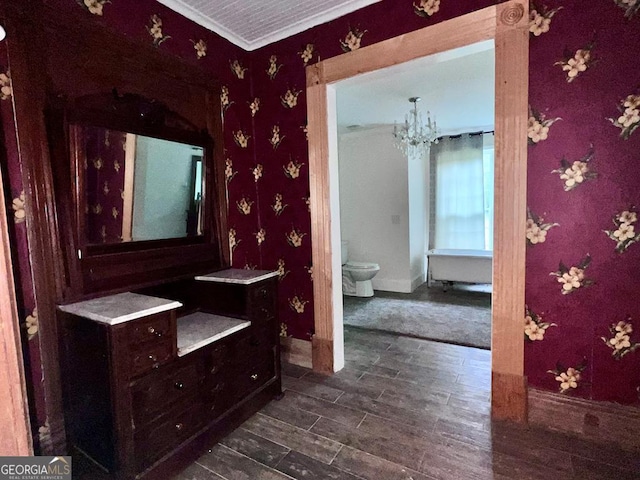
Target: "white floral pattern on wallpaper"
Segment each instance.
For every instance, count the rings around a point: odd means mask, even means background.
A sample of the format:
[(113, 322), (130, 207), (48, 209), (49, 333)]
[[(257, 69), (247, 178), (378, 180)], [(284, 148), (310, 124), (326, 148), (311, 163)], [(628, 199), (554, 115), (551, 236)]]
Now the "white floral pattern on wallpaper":
[(597, 173), (592, 170), (589, 165), (594, 156), (594, 151), (592, 146), (587, 154), (578, 160), (570, 162), (565, 158), (561, 158), (561, 168), (552, 171), (552, 173), (558, 173), (563, 183), (563, 187), (564, 191), (570, 191), (581, 185), (586, 181), (597, 178)]
[(263, 166), (260, 164), (258, 164), (253, 168), (251, 170), (255, 182), (258, 182), (259, 179), (262, 178), (263, 172)]
[(288, 299), (289, 304), (291, 309), (297, 313), (299, 314), (304, 313), (305, 307), (305, 305), (309, 303), (309, 301), (304, 299), (300, 296), (297, 295), (292, 298)]
[(278, 125), (274, 125), (271, 131), (271, 135), (269, 139), (269, 142), (272, 146), (275, 151), (280, 145), (285, 136), (280, 134), (280, 128)]
[(262, 244), (266, 239), (266, 232), (264, 228), (261, 228), (259, 231), (254, 234), (255, 237), (258, 245), (262, 245)]
[(583, 362), (577, 366), (565, 368), (559, 362), (554, 370), (548, 370), (549, 373), (555, 376), (555, 380), (560, 384), (558, 385), (560, 393), (567, 393), (579, 387), (582, 377), (582, 373), (586, 368), (586, 360), (583, 360)]
[(554, 64), (556, 65), (560, 65), (563, 71), (566, 72), (566, 81), (569, 83), (573, 82), (577, 77), (591, 67), (595, 61), (592, 54), (592, 50), (594, 46), (593, 42), (578, 50), (573, 53), (566, 51), (564, 55), (564, 59)]
[(24, 190), (17, 197), (12, 200), (12, 207), (14, 214), (14, 221), (16, 224), (25, 222), (26, 217), (26, 212), (25, 208), (26, 202), (26, 198)]
[(344, 52), (348, 52), (356, 50), (361, 47), (361, 42), (362, 38), (366, 32), (366, 30), (363, 31), (356, 27), (357, 28), (351, 28), (345, 37), (345, 38), (340, 40), (341, 47)]
[(31, 314), (26, 317), (23, 325), (27, 332), (28, 340), (30, 340), (36, 336), (38, 332), (39, 328), (38, 319), (37, 308), (34, 308)]
[(271, 207), (274, 212), (276, 216), (280, 216), (288, 205), (283, 203), (283, 195), (279, 193), (277, 193), (274, 197), (274, 202), (271, 206)]
[(266, 71), (267, 74), (270, 79), (270, 80), (274, 80), (281, 67), (283, 66), (282, 64), (278, 64), (277, 56), (275, 55), (271, 55), (269, 59), (269, 65)]
[(301, 168), (305, 163), (300, 163), (290, 160), (283, 168), (285, 176), (290, 179), (295, 179), (299, 177)]
[(550, 128), (556, 121), (561, 120), (561, 117), (552, 118), (546, 118), (546, 115), (536, 110), (529, 106), (529, 113), (527, 133), (529, 144), (536, 144), (547, 139)]
[(239, 62), (240, 61), (236, 59), (234, 60), (229, 62), (231, 70), (235, 75), (238, 79), (244, 79), (247, 71), (248, 71), (248, 68), (241, 66), (243, 65)]
[(544, 218), (535, 214), (528, 208), (527, 214), (526, 233), (527, 244), (531, 246), (545, 242), (548, 231), (552, 228), (560, 225), (557, 223), (545, 223)]
[(534, 312), (527, 307), (525, 309), (525, 314), (524, 329), (525, 339), (530, 342), (539, 341), (543, 340), (547, 329), (551, 327), (556, 327), (556, 324), (543, 321), (542, 315)]
[(419, 2), (413, 3), (414, 13), (422, 17), (429, 17), (439, 11), (440, 7), (440, 0), (419, 0)]
[(640, 125), (640, 94), (637, 93), (628, 95), (625, 99), (621, 100), (618, 106), (618, 109), (620, 113), (617, 117), (608, 119), (616, 126), (621, 129), (620, 136), (626, 140)]
[(244, 215), (249, 215), (251, 212), (251, 208), (252, 206), (255, 202), (247, 199), (246, 197), (242, 197), (239, 201), (236, 202), (236, 205), (239, 212)]
[(257, 97), (256, 97), (249, 103), (249, 107), (251, 114), (251, 116), (254, 117), (260, 109), (261, 100)]
[(536, 37), (548, 32), (550, 29), (552, 19), (557, 12), (564, 7), (560, 7), (551, 9), (544, 5), (538, 5), (532, 2), (530, 9), (529, 28), (529, 32)]
[(0, 74), (0, 100), (6, 100), (11, 98), (13, 92), (12, 87), (11, 79), (9, 69), (5, 72)]
[(199, 41), (190, 40), (193, 45), (196, 55), (196, 59), (200, 59), (204, 58), (207, 54), (207, 45), (205, 41), (201, 39), (197, 40)]
[(251, 137), (249, 135), (245, 134), (243, 130), (241, 129), (240, 129), (233, 133), (235, 143), (241, 148), (247, 148), (248, 146), (248, 142)]
[(153, 45), (157, 47), (172, 37), (164, 34), (163, 29), (163, 21), (157, 14), (153, 14), (150, 18), (149, 23), (146, 28), (153, 41)]
[(297, 248), (301, 246), (303, 237), (307, 235), (301, 232), (295, 228), (292, 228), (292, 230), (286, 234), (287, 243), (292, 247)]
[(284, 259), (283, 258), (279, 258), (277, 262), (277, 272), (279, 281), (281, 281), (287, 276), (289, 272), (291, 271), (286, 269), (286, 264)]
[(291, 109), (297, 106), (298, 102), (298, 97), (302, 90), (298, 90), (289, 88), (284, 94), (280, 97), (281, 103), (284, 107)]
[(308, 42), (305, 46), (298, 54), (302, 60), (305, 66), (309, 63), (313, 56), (315, 48), (314, 44)]
[(234, 178), (237, 173), (238, 172), (233, 169), (233, 163), (231, 159), (230, 158), (226, 158), (225, 165), (225, 179), (227, 184), (229, 184), (233, 178)]
[(593, 280), (586, 278), (585, 271), (589, 266), (591, 262), (591, 256), (587, 255), (579, 264), (575, 266), (567, 267), (561, 260), (558, 271), (551, 272), (550, 275), (557, 277), (557, 282), (561, 284), (561, 294), (566, 295), (572, 293), (579, 289), (594, 284)]
[(624, 252), (626, 250), (634, 243), (638, 242), (640, 239), (640, 232), (635, 232), (635, 226), (638, 217), (637, 212), (630, 210), (626, 210), (621, 212), (613, 217), (613, 222), (616, 226), (616, 230), (604, 230), (608, 237), (616, 242), (615, 250), (620, 253)]
[(640, 9), (640, 0), (614, 0), (614, 3), (620, 7), (620, 8), (624, 9), (625, 13), (624, 12), (625, 17), (630, 18), (637, 14)]
[(611, 324), (609, 328), (609, 336), (605, 337), (601, 337), (602, 341), (612, 350), (612, 356), (617, 360), (619, 360), (628, 354), (640, 348), (640, 343), (631, 340), (631, 336), (633, 332), (633, 326), (631, 322), (631, 318), (627, 318), (627, 320)]
[(228, 236), (229, 236), (229, 244), (231, 251), (235, 250), (235, 249), (241, 241), (242, 240), (237, 238), (236, 230), (234, 228), (230, 228)]
[(222, 111), (223, 114), (234, 102), (230, 100), (230, 95), (228, 86), (223, 85), (221, 88), (220, 99)]
[(103, 15), (103, 11), (105, 3), (112, 3), (108, 0), (76, 0), (78, 4), (84, 8), (90, 13), (94, 15), (101, 16)]

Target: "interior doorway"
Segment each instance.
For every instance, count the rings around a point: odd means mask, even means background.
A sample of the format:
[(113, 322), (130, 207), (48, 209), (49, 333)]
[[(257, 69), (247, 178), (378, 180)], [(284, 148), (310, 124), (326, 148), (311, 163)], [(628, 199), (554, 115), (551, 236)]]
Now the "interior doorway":
[[(343, 269), (343, 297), (344, 325), (467, 346), (489, 349), (491, 341), (491, 311), (490, 306), (493, 199), (495, 56), (493, 39), (421, 58), (336, 82), (339, 179), (339, 219)], [(393, 132), (406, 116), (411, 104), (409, 97), (419, 97), (418, 114), (423, 122), (436, 121), (439, 140), (428, 149), (396, 148)], [(370, 282), (372, 287), (356, 291), (350, 273), (356, 266), (376, 272)]]
[(331, 185), (337, 185), (337, 141), (335, 132), (336, 102), (334, 84), (340, 80), (436, 53), (487, 40), (494, 39), (496, 51), (496, 104), (495, 127), (496, 147), (494, 253), (493, 265), (492, 360), (492, 413), (494, 417), (526, 421), (526, 380), (523, 374), (524, 367), (522, 329), (524, 297), (525, 243), (523, 239), (526, 214), (526, 142), (528, 87), (528, 2), (512, 0), (323, 61), (307, 68), (307, 103), (308, 115), (313, 266), (317, 275), (314, 281), (315, 315), (315, 334), (313, 340), (313, 364), (316, 371), (331, 373), (340, 369), (344, 363), (341, 292), (339, 288), (341, 275), (339, 230), (336, 215), (338, 198)]

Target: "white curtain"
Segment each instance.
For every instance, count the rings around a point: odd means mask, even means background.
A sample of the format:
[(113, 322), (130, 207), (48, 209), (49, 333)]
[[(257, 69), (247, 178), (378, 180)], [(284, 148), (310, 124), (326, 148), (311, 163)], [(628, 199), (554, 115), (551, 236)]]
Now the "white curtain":
[(443, 249), (466, 249), (491, 250), (493, 239), (493, 146), (483, 149), (483, 135), (473, 135), (466, 134), (452, 138), (443, 137), (438, 144), (432, 146), (435, 163), (435, 229), (434, 248)]

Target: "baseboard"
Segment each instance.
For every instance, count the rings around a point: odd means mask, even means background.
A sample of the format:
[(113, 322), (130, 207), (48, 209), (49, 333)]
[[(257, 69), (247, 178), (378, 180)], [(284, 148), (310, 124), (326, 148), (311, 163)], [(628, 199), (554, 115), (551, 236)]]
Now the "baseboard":
[(528, 419), (530, 424), (544, 427), (548, 429), (577, 434), (600, 443), (615, 443), (626, 449), (636, 450), (640, 449), (640, 408), (633, 406), (624, 406), (619, 404), (582, 399), (556, 393), (530, 388), (528, 393), (529, 403)]
[(415, 291), (418, 287), (424, 284), (426, 280), (426, 276), (423, 274), (416, 277), (415, 277), (411, 283), (411, 293)]
[(383, 279), (378, 279), (374, 278), (372, 282), (374, 290), (378, 290), (383, 291), (401, 293), (411, 293), (412, 283), (409, 279), (405, 280)]
[(281, 357), (283, 361), (292, 364), (301, 366), (307, 368), (312, 368), (312, 345), (311, 341), (303, 340), (290, 337), (280, 337), (281, 349)]

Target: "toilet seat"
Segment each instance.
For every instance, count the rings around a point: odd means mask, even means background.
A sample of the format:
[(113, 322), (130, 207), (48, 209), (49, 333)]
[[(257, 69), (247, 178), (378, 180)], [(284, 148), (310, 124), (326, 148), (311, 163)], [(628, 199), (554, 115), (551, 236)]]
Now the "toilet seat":
[(360, 270), (375, 269), (379, 269), (379, 265), (375, 263), (361, 262), (349, 261), (343, 266), (349, 269)]

